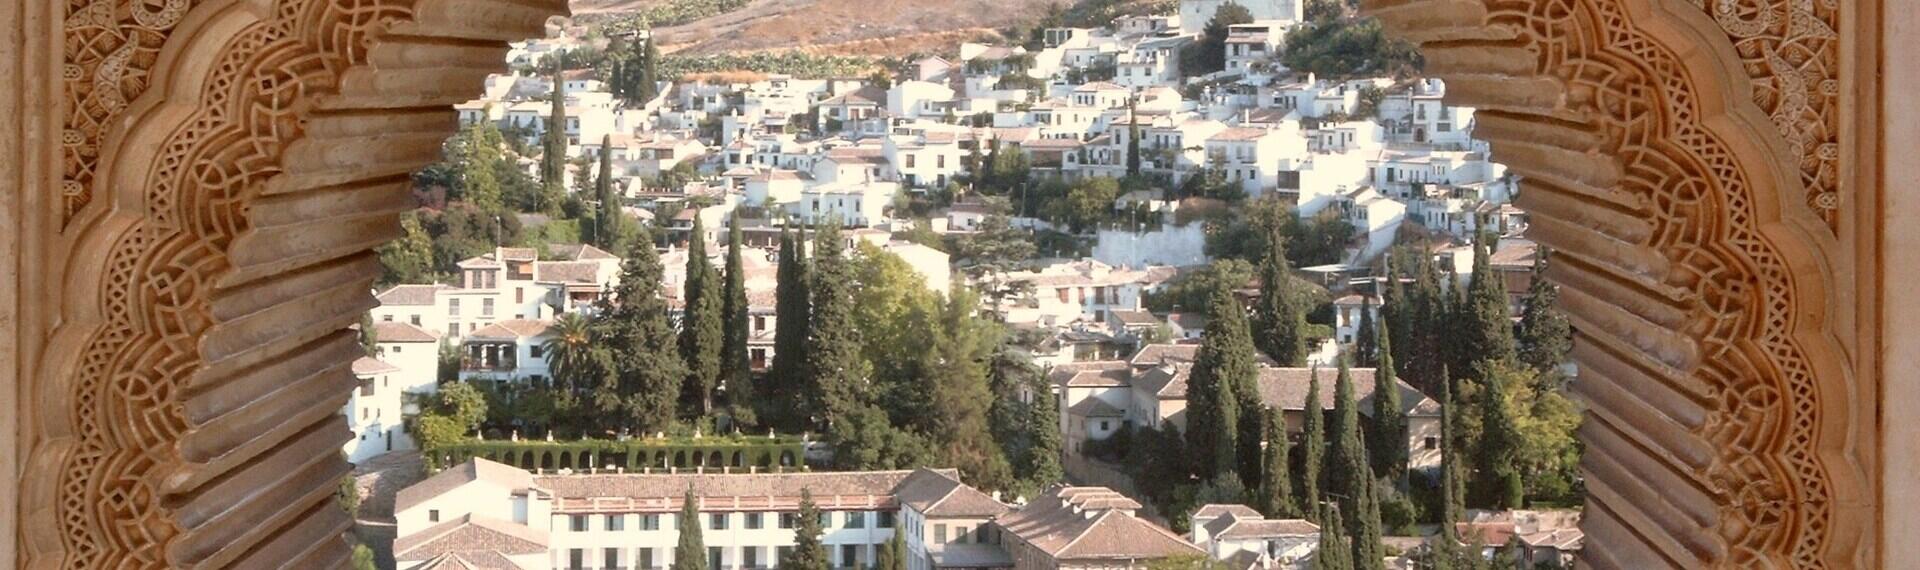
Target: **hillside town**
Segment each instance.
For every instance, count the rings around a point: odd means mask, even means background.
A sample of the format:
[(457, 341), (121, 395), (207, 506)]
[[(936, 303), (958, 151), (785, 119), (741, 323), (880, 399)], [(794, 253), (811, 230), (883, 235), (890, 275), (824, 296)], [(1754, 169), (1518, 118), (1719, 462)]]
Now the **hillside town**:
[(355, 436), (341, 451), (360, 469), (341, 485), (342, 502), (358, 519), (359, 557), (376, 568), (565, 570), (1218, 568), (1251, 569), (1568, 568), (1580, 550), (1579, 405), (1568, 396), (1572, 323), (1552, 307), (1558, 290), (1539, 276), (1553, 255), (1522, 236), (1529, 216), (1510, 204), (1520, 186), (1474, 134), (1475, 110), (1448, 104), (1443, 81), (1363, 66), (1338, 72), (1288, 55), (1330, 30), (1369, 25), (1338, 0), (1180, 0), (1162, 13), (1125, 14), (1094, 25), (1034, 26), (1030, 36), (905, 59), (857, 77), (756, 71), (667, 75), (646, 29), (612, 32), (556, 19), (550, 37), (516, 43), (480, 98), (455, 107), (461, 127), (439, 162), (416, 175), (404, 236), (380, 250), (379, 304), (357, 325), (366, 351), (351, 367), (360, 385), (343, 411)]

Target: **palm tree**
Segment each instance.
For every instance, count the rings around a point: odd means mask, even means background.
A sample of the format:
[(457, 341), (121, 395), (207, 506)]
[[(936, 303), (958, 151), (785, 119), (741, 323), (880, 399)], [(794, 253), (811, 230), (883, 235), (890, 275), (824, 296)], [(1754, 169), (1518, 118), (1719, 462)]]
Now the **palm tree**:
[(549, 367), (554, 378), (559, 379), (565, 378), (589, 357), (591, 332), (588, 320), (577, 314), (569, 313), (557, 317), (552, 328), (554, 336), (542, 345), (542, 350), (546, 353)]

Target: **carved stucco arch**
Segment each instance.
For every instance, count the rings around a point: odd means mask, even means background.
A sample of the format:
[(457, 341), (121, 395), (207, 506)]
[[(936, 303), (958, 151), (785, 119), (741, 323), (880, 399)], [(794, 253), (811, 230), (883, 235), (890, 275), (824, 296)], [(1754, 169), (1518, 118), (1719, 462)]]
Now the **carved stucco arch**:
[(1574, 355), (1584, 369), (1576, 389), (1592, 411), (1582, 429), (1588, 487), (1584, 564), (1598, 568), (1872, 568), (1874, 391), (1854, 370), (1850, 297), (1855, 272), (1843, 229), (1851, 222), (1847, 191), (1844, 120), (1837, 103), (1851, 79), (1842, 76), (1840, 6), (1812, 0), (1512, 0), (1368, 0), (1367, 9), (1391, 31), (1421, 44), (1429, 72), (1448, 81), (1448, 102), (1476, 107), (1476, 136), (1490, 141), (1496, 158), (1524, 176), (1518, 203), (1534, 216), (1530, 235), (1558, 252), (1548, 276), (1564, 286), (1562, 300), (1581, 336)]
[(540, 35), (549, 16), (565, 12), (564, 0), (231, 0), (134, 2), (71, 0), (57, 17), (64, 46), (61, 65), (39, 79), (61, 86), (58, 183), (55, 204), (28, 217), (43, 238), (22, 257), (43, 271), (33, 276), (57, 302), (23, 319), (46, 333), (46, 341), (27, 367), (24, 475), (19, 488), (19, 563), (33, 569), (155, 567), (314, 568), (344, 566), (347, 517), (330, 503), (334, 482), (348, 470), (337, 449), (348, 435), (338, 411), (352, 388), (353, 339), (343, 329), (373, 304), (368, 290), (379, 269), (370, 249), (397, 234), (397, 214), (411, 207), (408, 173), (436, 158), (440, 142), (456, 127), (450, 105), (472, 98), (486, 75), (503, 69), (507, 41)]

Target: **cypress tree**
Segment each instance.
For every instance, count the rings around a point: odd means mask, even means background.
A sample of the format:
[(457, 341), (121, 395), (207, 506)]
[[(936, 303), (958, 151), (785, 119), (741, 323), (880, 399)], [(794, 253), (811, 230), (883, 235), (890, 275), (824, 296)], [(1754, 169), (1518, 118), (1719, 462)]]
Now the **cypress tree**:
[(1313, 566), (1314, 570), (1355, 570), (1355, 565), (1352, 559), (1352, 553), (1345, 538), (1344, 527), (1341, 516), (1337, 508), (1325, 508), (1320, 530), (1319, 544), (1315, 556)]
[(690, 485), (683, 499), (683, 507), (680, 512), (678, 528), (679, 540), (674, 552), (674, 560), (671, 570), (708, 570), (707, 555), (702, 536), (702, 522), (699, 518), (698, 501)]
[(1415, 341), (1408, 367), (1410, 372), (1418, 370), (1413, 374), (1416, 386), (1424, 392), (1432, 393), (1435, 383), (1452, 380), (1441, 372), (1450, 362), (1443, 335), (1433, 333), (1442, 330), (1453, 330), (1458, 327), (1449, 321), (1452, 317), (1446, 291), (1440, 286), (1438, 275), (1430, 263), (1422, 258), (1416, 269), (1414, 288), (1410, 301), (1413, 317), (1408, 337)]
[(820, 511), (812, 498), (810, 488), (803, 488), (795, 526), (794, 546), (779, 564), (781, 568), (788, 570), (827, 570), (830, 565), (827, 551), (822, 541), (823, 530), (820, 518)]
[(1326, 435), (1324, 427), (1325, 413), (1320, 397), (1320, 385), (1317, 368), (1311, 371), (1309, 388), (1303, 406), (1304, 411), (1302, 453), (1303, 459), (1299, 482), (1301, 506), (1309, 519), (1324, 522), (1325, 509), (1322, 505), (1321, 481), (1325, 454)]
[(1408, 425), (1391, 352), (1391, 337), (1382, 322), (1382, 330), (1376, 331), (1381, 361), (1375, 370), (1375, 387), (1371, 420), (1374, 444), (1370, 447), (1373, 469), (1384, 478), (1394, 483), (1396, 488), (1404, 486), (1410, 452), (1408, 441)]
[(1262, 332), (1256, 339), (1260, 349), (1281, 366), (1297, 366), (1306, 355), (1305, 324), (1304, 314), (1292, 299), (1290, 271), (1286, 253), (1284, 236), (1276, 226), (1268, 239), (1271, 244), (1260, 266), (1260, 294), (1254, 308), (1254, 322)]
[(899, 529), (895, 529), (887, 542), (876, 549), (877, 552), (875, 570), (906, 570), (906, 548), (903, 536), (904, 532)]
[(1063, 438), (1059, 425), (1058, 408), (1051, 397), (1035, 397), (1028, 405), (1030, 412), (1028, 427), (1030, 436), (1030, 447), (1026, 454), (1025, 478), (1030, 488), (1039, 489), (1064, 479), (1064, 469), (1061, 463), (1063, 448)]
[(1523, 304), (1517, 337), (1520, 361), (1543, 375), (1557, 375), (1558, 367), (1567, 360), (1567, 354), (1571, 347), (1571, 329), (1567, 317), (1555, 306), (1557, 299), (1557, 287), (1543, 277), (1547, 262), (1547, 254), (1543, 249), (1536, 259), (1528, 296)]
[(598, 171), (595, 181), (595, 198), (599, 203), (596, 209), (594, 235), (596, 245), (604, 249), (611, 250), (617, 246), (620, 222), (624, 217), (619, 198), (612, 189), (612, 177), (610, 143), (610, 135), (604, 135), (598, 165)]
[(605, 309), (597, 322), (605, 332), (602, 336), (617, 358), (614, 364), (625, 405), (602, 408), (602, 413), (621, 415), (619, 425), (637, 433), (662, 431), (674, 420), (674, 402), (687, 372), (675, 344), (674, 332), (668, 317), (666, 304), (659, 291), (663, 270), (650, 238), (636, 240), (623, 263), (620, 282), (611, 298), (618, 303)]
[(1342, 358), (1336, 381), (1333, 413), (1328, 432), (1329, 446), (1327, 451), (1325, 476), (1326, 480), (1325, 493), (1336, 498), (1342, 509), (1351, 520), (1358, 520), (1355, 501), (1362, 487), (1370, 482), (1357, 478), (1361, 471), (1353, 468), (1356, 464), (1367, 462), (1365, 451), (1360, 446), (1358, 412), (1349, 368), (1346, 361)]
[(564, 185), (564, 168), (567, 154), (568, 140), (565, 130), (567, 119), (565, 105), (563, 72), (557, 68), (552, 79), (552, 91), (550, 97), (550, 112), (543, 135), (543, 153), (541, 167), (541, 184), (553, 187), (560, 187)]
[(712, 395), (720, 375), (723, 326), (723, 292), (718, 274), (707, 258), (705, 233), (699, 216), (695, 216), (689, 243), (683, 299), (685, 304), (680, 331), (680, 351), (687, 367), (687, 377), (682, 391), (683, 417), (693, 419), (707, 416), (712, 411)]
[(1411, 351), (1415, 346), (1414, 339), (1409, 338), (1410, 331), (1427, 329), (1416, 329), (1415, 314), (1407, 289), (1402, 282), (1401, 273), (1414, 264), (1403, 261), (1389, 265), (1386, 272), (1389, 281), (1385, 287), (1381, 311), (1381, 326), (1389, 332), (1387, 340), (1391, 341), (1389, 347), (1376, 348), (1376, 352), (1385, 354), (1390, 352), (1397, 367), (1396, 372), (1399, 376), (1407, 378), (1417, 387), (1423, 386), (1410, 367)]
[(1283, 410), (1273, 409), (1266, 414), (1266, 445), (1263, 467), (1257, 499), (1262, 513), (1270, 518), (1295, 518), (1299, 516), (1292, 493), (1289, 446)]
[(1128, 105), (1129, 119), (1128, 143), (1126, 160), (1127, 176), (1140, 176), (1142, 165), (1140, 138), (1140, 132), (1137, 125), (1137, 117), (1134, 112), (1135, 104), (1130, 98)]
[(724, 326), (720, 380), (727, 396), (732, 420), (736, 426), (749, 426), (757, 423), (753, 407), (754, 395), (750, 353), (748, 343), (750, 338), (749, 305), (744, 283), (742, 232), (737, 215), (730, 220), (726, 266), (726, 281), (723, 306)]
[(807, 401), (822, 403), (816, 410), (821, 415), (819, 427), (824, 429), (868, 404), (865, 392), (869, 364), (862, 358), (860, 330), (853, 322), (853, 269), (845, 253), (838, 222), (829, 222), (820, 229), (815, 239), (813, 266), (809, 275), (810, 313), (806, 328), (805, 365)]
[(1516, 421), (1517, 411), (1507, 396), (1511, 390), (1508, 365), (1499, 362), (1483, 361), (1478, 367), (1481, 371), (1481, 392), (1479, 400), (1482, 430), (1476, 457), (1479, 462), (1479, 481), (1483, 487), (1483, 495), (1494, 509), (1521, 508), (1523, 493), (1516, 464), (1522, 440)]
[(816, 409), (817, 403), (806, 399), (809, 394), (803, 389), (805, 348), (809, 317), (808, 269), (804, 257), (804, 248), (798, 238), (783, 228), (777, 270), (775, 350), (770, 366), (767, 404), (762, 413), (783, 430), (792, 432), (809, 429), (806, 418), (799, 414), (800, 410)]
[[(1242, 414), (1257, 414), (1258, 398), (1254, 392), (1257, 372), (1250, 336), (1243, 312), (1227, 287), (1223, 286), (1213, 292), (1209, 310), (1209, 320), (1189, 379), (1189, 444), (1199, 459), (1195, 471), (1207, 480), (1224, 473), (1244, 474), (1258, 471), (1258, 431), (1253, 431), (1251, 445), (1243, 445), (1243, 436), (1248, 435)], [(1254, 425), (1258, 425), (1258, 415), (1252, 415)]]
[(1461, 337), (1460, 351), (1455, 360), (1456, 365), (1485, 360), (1504, 361), (1515, 357), (1515, 344), (1506, 291), (1501, 276), (1494, 274), (1490, 268), (1489, 261), (1494, 249), (1487, 233), (1481, 233), (1476, 238), (1473, 270), (1467, 290), (1466, 304), (1456, 311), (1462, 318), (1460, 324), (1465, 327)]
[(1440, 515), (1443, 536), (1451, 544), (1457, 544), (1459, 539), (1454, 524), (1463, 520), (1465, 509), (1464, 473), (1462, 469), (1462, 458), (1458, 452), (1461, 448), (1458, 442), (1457, 416), (1458, 410), (1447, 381), (1439, 384), (1439, 397), (1442, 410), (1441, 427), (1441, 485), (1442, 499)]
[(650, 101), (658, 96), (658, 83), (660, 79), (658, 67), (661, 55), (654, 39), (650, 33), (644, 44), (639, 73), (637, 91), (639, 101), (644, 102)]
[[(1386, 551), (1382, 542), (1382, 532), (1380, 519), (1378, 490), (1374, 478), (1374, 473), (1362, 454), (1342, 469), (1350, 469), (1357, 475), (1353, 485), (1353, 513), (1349, 525), (1354, 569), (1359, 570), (1385, 570)], [(1351, 438), (1354, 445), (1364, 452), (1366, 445), (1364, 433), (1355, 429)]]
[(1360, 312), (1359, 321), (1355, 335), (1354, 361), (1356, 366), (1362, 368), (1372, 368), (1377, 367), (1381, 356), (1379, 351), (1380, 339), (1376, 334), (1376, 326), (1373, 314), (1373, 306), (1370, 298), (1363, 298), (1363, 302)]

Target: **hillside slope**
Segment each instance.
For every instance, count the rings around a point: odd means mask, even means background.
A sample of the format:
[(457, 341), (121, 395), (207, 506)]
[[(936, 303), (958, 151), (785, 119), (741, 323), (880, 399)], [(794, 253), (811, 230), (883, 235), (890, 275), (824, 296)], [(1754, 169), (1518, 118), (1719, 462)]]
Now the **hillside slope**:
[[(723, 52), (799, 48), (822, 52), (867, 55), (899, 55), (920, 51), (942, 51), (962, 41), (998, 38), (996, 30), (1038, 20), (1050, 6), (1070, 4), (1067, 0), (753, 0), (741, 9), (655, 30), (667, 51), (699, 54)], [(575, 0), (573, 10), (584, 22), (688, 0)]]

